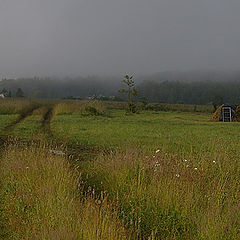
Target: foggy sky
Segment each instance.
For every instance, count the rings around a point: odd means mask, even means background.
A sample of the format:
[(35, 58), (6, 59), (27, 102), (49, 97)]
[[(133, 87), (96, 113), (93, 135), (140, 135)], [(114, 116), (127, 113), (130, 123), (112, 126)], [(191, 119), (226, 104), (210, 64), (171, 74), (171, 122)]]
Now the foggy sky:
[(47, 76), (69, 76), (95, 74), (103, 75), (131, 73), (136, 74), (146, 74), (169, 70), (215, 69), (220, 70), (240, 70), (240, 0), (235, 0), (0, 0), (0, 77)]

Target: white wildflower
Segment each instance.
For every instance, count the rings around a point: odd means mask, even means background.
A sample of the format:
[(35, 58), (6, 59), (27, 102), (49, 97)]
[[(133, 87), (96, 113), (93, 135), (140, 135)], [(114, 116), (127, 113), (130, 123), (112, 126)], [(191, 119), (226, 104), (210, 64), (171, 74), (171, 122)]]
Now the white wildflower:
[(198, 170), (199, 169), (195, 167), (194, 170)]
[(181, 174), (176, 174), (176, 178), (177, 176), (179, 179), (180, 175)]
[(63, 155), (67, 154), (63, 152), (64, 151), (58, 150), (49, 150), (50, 153), (63, 156)]
[(156, 149), (156, 153), (160, 152), (159, 148), (157, 151)]
[(158, 161), (157, 160), (155, 163), (155, 167), (161, 166), (160, 165)]
[(213, 161), (214, 164), (216, 164), (216, 161)]

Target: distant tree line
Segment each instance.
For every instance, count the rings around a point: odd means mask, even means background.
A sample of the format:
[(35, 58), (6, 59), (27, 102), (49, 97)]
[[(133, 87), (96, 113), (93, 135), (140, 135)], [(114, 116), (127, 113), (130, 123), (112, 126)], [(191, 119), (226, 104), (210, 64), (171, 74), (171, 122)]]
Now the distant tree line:
[[(139, 77), (134, 75), (135, 83), (135, 87), (138, 93), (137, 100), (147, 102), (195, 104), (211, 104), (216, 107), (222, 103), (240, 104), (240, 72), (196, 72), (166, 72), (148, 76)], [(62, 98), (81, 99), (85, 99), (98, 98), (102, 100), (117, 100), (115, 101), (127, 100), (127, 97), (117, 91), (123, 87), (122, 82), (123, 76), (115, 77), (104, 77), (92, 76), (90, 77), (64, 78), (35, 78), (7, 79), (0, 81), (0, 90), (4, 89), (13, 96), (24, 96), (32, 98), (51, 98), (58, 99)]]
[(225, 82), (200, 81), (198, 82), (183, 82), (175, 81), (153, 82), (145, 81), (138, 85), (138, 90), (142, 97), (143, 96), (150, 102), (173, 103), (194, 104), (198, 104), (202, 105), (207, 104), (219, 105), (223, 103), (240, 104), (240, 80), (239, 81)]

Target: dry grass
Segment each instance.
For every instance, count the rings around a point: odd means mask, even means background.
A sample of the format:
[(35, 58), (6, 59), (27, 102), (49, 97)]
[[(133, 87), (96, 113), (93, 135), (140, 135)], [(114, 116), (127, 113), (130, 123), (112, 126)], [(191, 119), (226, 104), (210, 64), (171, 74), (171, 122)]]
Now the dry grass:
[(237, 106), (235, 114), (233, 120), (233, 122), (240, 122), (240, 107), (238, 106)]
[(26, 110), (26, 109), (30, 109), (32, 106), (36, 106), (40, 107), (36, 109), (33, 113), (34, 114), (42, 114), (44, 110), (44, 106), (47, 106), (58, 103), (54, 100), (38, 99), (18, 98), (6, 98), (4, 99), (0, 99), (0, 114), (20, 114)]
[(105, 110), (105, 108), (104, 104), (100, 101), (96, 100), (91, 100), (93, 101), (62, 101), (57, 104), (54, 109), (54, 114), (65, 114), (80, 113), (84, 115), (99, 115), (104, 114)]
[(14, 98), (11, 98), (7, 99), (0, 99), (0, 113), (3, 114), (16, 114), (20, 113), (26, 108), (30, 107), (32, 105), (32, 101), (28, 99), (23, 98), (19, 99)]
[(222, 105), (219, 107), (218, 108), (213, 115), (212, 119), (209, 121), (214, 122), (219, 122), (220, 116), (221, 116), (222, 108), (224, 105)]
[(77, 171), (71, 169), (65, 158), (48, 153), (48, 147), (42, 145), (40, 149), (34, 146), (28, 147), (12, 145), (5, 150), (0, 164), (1, 200), (0, 211), (2, 220), (0, 231), (2, 239), (6, 240), (11, 239), (21, 240), (30, 239), (61, 239), (65, 240), (72, 239), (127, 239), (124, 235), (124, 231), (116, 215), (116, 212), (112, 211), (111, 207), (104, 198), (95, 201), (92, 197), (85, 198), (80, 190), (81, 180)]

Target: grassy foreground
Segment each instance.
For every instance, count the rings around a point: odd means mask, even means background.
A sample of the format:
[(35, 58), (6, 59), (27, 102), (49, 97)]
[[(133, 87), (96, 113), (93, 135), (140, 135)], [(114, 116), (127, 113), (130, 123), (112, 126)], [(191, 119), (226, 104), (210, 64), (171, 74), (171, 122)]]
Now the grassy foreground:
[(199, 158), (197, 163), (192, 158), (183, 159), (175, 154), (158, 151), (152, 156), (145, 155), (137, 150), (119, 152), (100, 157), (94, 162), (83, 162), (81, 167), (85, 181), (86, 186), (91, 186), (100, 191), (104, 191), (108, 194), (110, 199), (118, 203), (120, 216), (128, 227), (133, 228), (135, 235), (134, 239), (147, 239), (151, 236), (157, 239), (238, 239), (240, 234), (239, 229), (240, 223), (239, 200), (240, 195), (239, 184), (239, 158), (237, 155), (233, 156), (227, 154), (224, 148), (219, 150), (217, 160)]
[(14, 239), (18, 240), (31, 239), (100, 239), (126, 239), (124, 230), (117, 218), (116, 212), (112, 212), (107, 199), (101, 198), (95, 198), (92, 192), (87, 195), (82, 193), (81, 178), (74, 169), (70, 169), (67, 159), (49, 153), (49, 148), (45, 146), (37, 147), (31, 146), (23, 150), (24, 146), (10, 146), (5, 149), (0, 164), (1, 202), (0, 200), (1, 219), (0, 223), (1, 231), (1, 239)]
[[(2, 152), (0, 164), (0, 190), (1, 194), (0, 213), (0, 231), (2, 239), (145, 239), (219, 239), (239, 239), (240, 231), (240, 188), (240, 172), (239, 159), (240, 153), (238, 123), (214, 123), (208, 122), (212, 115), (204, 113), (165, 112), (145, 111), (135, 115), (125, 115), (123, 109), (109, 109), (100, 102), (66, 102), (57, 103), (49, 115), (48, 106), (45, 110), (37, 109), (9, 129), (8, 135), (13, 135), (23, 139), (34, 140), (59, 141), (73, 147), (81, 155), (84, 148), (97, 147), (98, 153), (94, 159), (89, 151), (87, 161), (81, 161), (70, 152), (70, 159), (67, 155), (59, 156), (50, 152), (51, 145), (47, 144), (22, 144), (18, 141), (7, 145)], [(6, 115), (1, 124), (6, 124), (18, 115)]]

